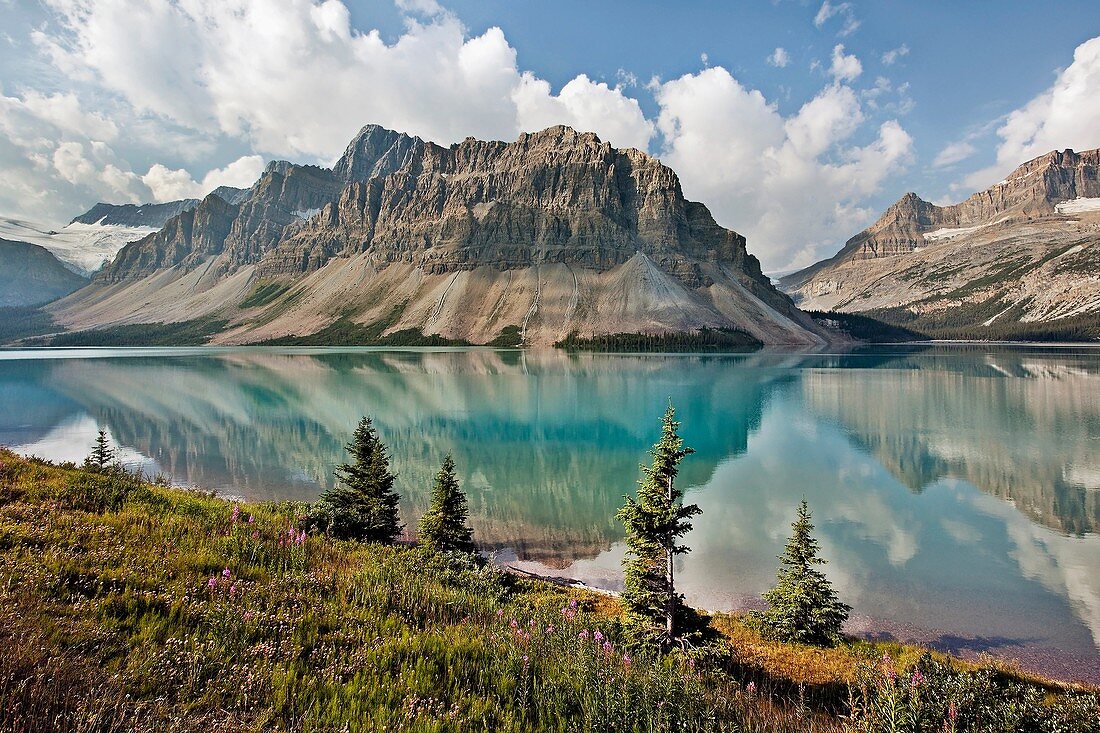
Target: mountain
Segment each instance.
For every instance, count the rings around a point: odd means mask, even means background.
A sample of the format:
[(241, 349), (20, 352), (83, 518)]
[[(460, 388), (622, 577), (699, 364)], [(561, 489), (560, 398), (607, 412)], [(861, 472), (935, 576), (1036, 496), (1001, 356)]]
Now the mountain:
[(522, 136), (514, 142), (467, 140), (447, 147), (369, 124), (354, 138), (332, 169), (273, 160), (257, 182), (234, 202), (213, 194), (168, 220), (160, 230), (125, 246), (90, 286), (49, 308), (55, 319), (74, 331), (130, 324), (196, 322), (215, 324), (214, 343), (251, 343), (329, 333), (385, 334), (408, 330), (486, 344), (511, 327), (529, 344), (548, 345), (575, 332), (581, 336), (620, 332), (677, 332), (705, 327), (742, 329), (765, 343), (820, 344), (828, 335), (770, 284), (740, 235), (717, 225), (705, 205), (685, 200), (676, 174), (653, 157), (634, 149), (618, 150), (593, 135), (561, 126)]
[(1004, 180), (956, 205), (937, 206), (909, 192), (890, 207), (875, 224), (851, 238), (835, 256), (780, 279), (779, 284), (803, 309), (865, 312), (893, 323), (915, 327), (932, 334), (1001, 337), (1080, 327), (1100, 332), (1100, 150), (1076, 151), (1054, 151), (1023, 164)]
[(77, 223), (89, 225), (110, 225), (132, 227), (148, 227), (161, 228), (168, 219), (178, 215), (184, 211), (195, 207), (200, 202), (196, 199), (184, 199), (160, 204), (112, 204), (100, 202), (83, 214), (74, 218), (70, 223)]
[(54, 255), (44, 248), (30, 243), (0, 239), (0, 307), (19, 307), (39, 305), (71, 293), (87, 284), (87, 279), (76, 274), (65, 267)]

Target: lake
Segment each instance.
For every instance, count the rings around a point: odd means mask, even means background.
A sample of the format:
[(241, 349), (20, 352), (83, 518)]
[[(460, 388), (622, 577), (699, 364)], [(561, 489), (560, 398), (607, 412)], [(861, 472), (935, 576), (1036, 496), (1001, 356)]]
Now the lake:
[(0, 444), (53, 460), (83, 460), (100, 426), (122, 447), (126, 462), (185, 484), (252, 499), (312, 500), (330, 481), (359, 416), (370, 414), (391, 451), (409, 527), (426, 507), (430, 482), (444, 455), (452, 452), (469, 499), (475, 536), (501, 560), (535, 573), (568, 576), (611, 590), (621, 586), (622, 530), (613, 515), (634, 486), (668, 400), (674, 401), (686, 443), (697, 451), (683, 463), (681, 478), (688, 500), (701, 506), (677, 579), (690, 604), (707, 609), (759, 608), (761, 595), (774, 581), (777, 561), (800, 498), (809, 500), (831, 580), (854, 609), (850, 632), (924, 642), (967, 655), (987, 653), (1021, 660), (1025, 666), (1067, 678), (1100, 680), (1100, 348), (1064, 347), (939, 346), (923, 348), (869, 348), (845, 354), (764, 352), (736, 355), (617, 355), (453, 349), (402, 350), (237, 348), (0, 350)]

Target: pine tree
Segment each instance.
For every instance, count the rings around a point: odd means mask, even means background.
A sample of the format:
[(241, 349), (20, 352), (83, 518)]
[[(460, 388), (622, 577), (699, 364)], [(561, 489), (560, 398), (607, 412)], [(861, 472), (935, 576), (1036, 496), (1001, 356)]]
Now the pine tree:
[(624, 590), (622, 596), (629, 624), (639, 638), (656, 639), (666, 648), (675, 643), (681, 630), (679, 621), (687, 614), (682, 597), (675, 591), (675, 557), (690, 550), (676, 541), (692, 528), (690, 518), (702, 511), (695, 505), (682, 504), (683, 493), (675, 484), (680, 461), (695, 451), (685, 447), (677, 431), (680, 425), (675, 419), (675, 411), (671, 402), (662, 419), (662, 437), (651, 449), (652, 465), (642, 467), (643, 477), (638, 483), (637, 499), (627, 496), (617, 516), (626, 528), (627, 556), (624, 560)]
[(90, 455), (85, 459), (84, 467), (88, 469), (101, 472), (111, 467), (117, 456), (117, 451), (111, 447), (105, 430), (100, 429), (98, 433)]
[(445, 458), (439, 472), (436, 477), (431, 496), (430, 506), (419, 522), (419, 539), (421, 544), (438, 552), (455, 552), (472, 553), (477, 550), (472, 538), (472, 530), (467, 524), (468, 503), (455, 474), (455, 465), (452, 457), (449, 453)]
[(798, 517), (792, 525), (793, 533), (779, 558), (782, 564), (777, 574), (777, 585), (763, 595), (770, 608), (755, 616), (766, 635), (777, 640), (824, 646), (833, 645), (840, 639), (842, 625), (847, 620), (851, 607), (839, 601), (830, 581), (816, 566), (826, 564), (826, 560), (818, 556), (818, 543), (812, 534), (814, 527), (806, 501), (802, 500), (798, 509)]
[(399, 520), (399, 497), (393, 488), (395, 475), (390, 473), (387, 449), (374, 429), (370, 417), (363, 417), (346, 447), (352, 462), (340, 465), (335, 472), (337, 482), (334, 487), (323, 492), (311, 513), (311, 525), (336, 538), (388, 543), (392, 542), (403, 528)]

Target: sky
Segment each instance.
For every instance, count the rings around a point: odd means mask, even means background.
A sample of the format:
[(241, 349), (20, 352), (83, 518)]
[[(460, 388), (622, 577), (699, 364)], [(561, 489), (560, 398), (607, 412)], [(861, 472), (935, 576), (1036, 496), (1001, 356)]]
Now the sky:
[(908, 190), (938, 203), (955, 202), (1004, 178), (1018, 164), (1054, 149), (1100, 148), (1100, 2), (1016, 2), (770, 0), (723, 2), (464, 0), (0, 0), (0, 214), (60, 227), (98, 201), (139, 203), (201, 196), (220, 185), (249, 186), (273, 158), (330, 166), (361, 126), (372, 122), (446, 145), (470, 136), (506, 140), (559, 123), (593, 131), (617, 147), (637, 147), (657, 156), (678, 173), (686, 197), (706, 203), (719, 223), (742, 233), (768, 273), (790, 271), (832, 254)]

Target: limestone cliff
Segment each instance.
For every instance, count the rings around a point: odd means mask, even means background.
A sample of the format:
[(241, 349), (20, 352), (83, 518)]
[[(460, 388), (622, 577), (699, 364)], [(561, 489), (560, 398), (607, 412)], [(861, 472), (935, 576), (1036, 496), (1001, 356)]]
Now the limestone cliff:
[[(252, 341), (315, 332), (341, 318), (484, 342), (507, 326), (520, 326), (528, 343), (550, 343), (572, 331), (585, 334), (625, 331), (676, 331), (707, 327), (739, 327), (770, 343), (821, 343), (824, 334), (762, 275), (742, 236), (719, 226), (704, 205), (685, 200), (676, 174), (653, 157), (634, 149), (618, 150), (594, 135), (558, 126), (507, 143), (472, 139), (447, 147), (371, 125), (362, 130), (331, 169), (275, 161), (236, 204), (214, 195), (169, 221), (160, 231), (127, 246), (89, 289), (58, 305), (58, 318), (73, 327), (190, 319), (216, 313), (233, 325), (219, 340)], [(286, 294), (260, 302), (247, 296), (258, 288)]]

